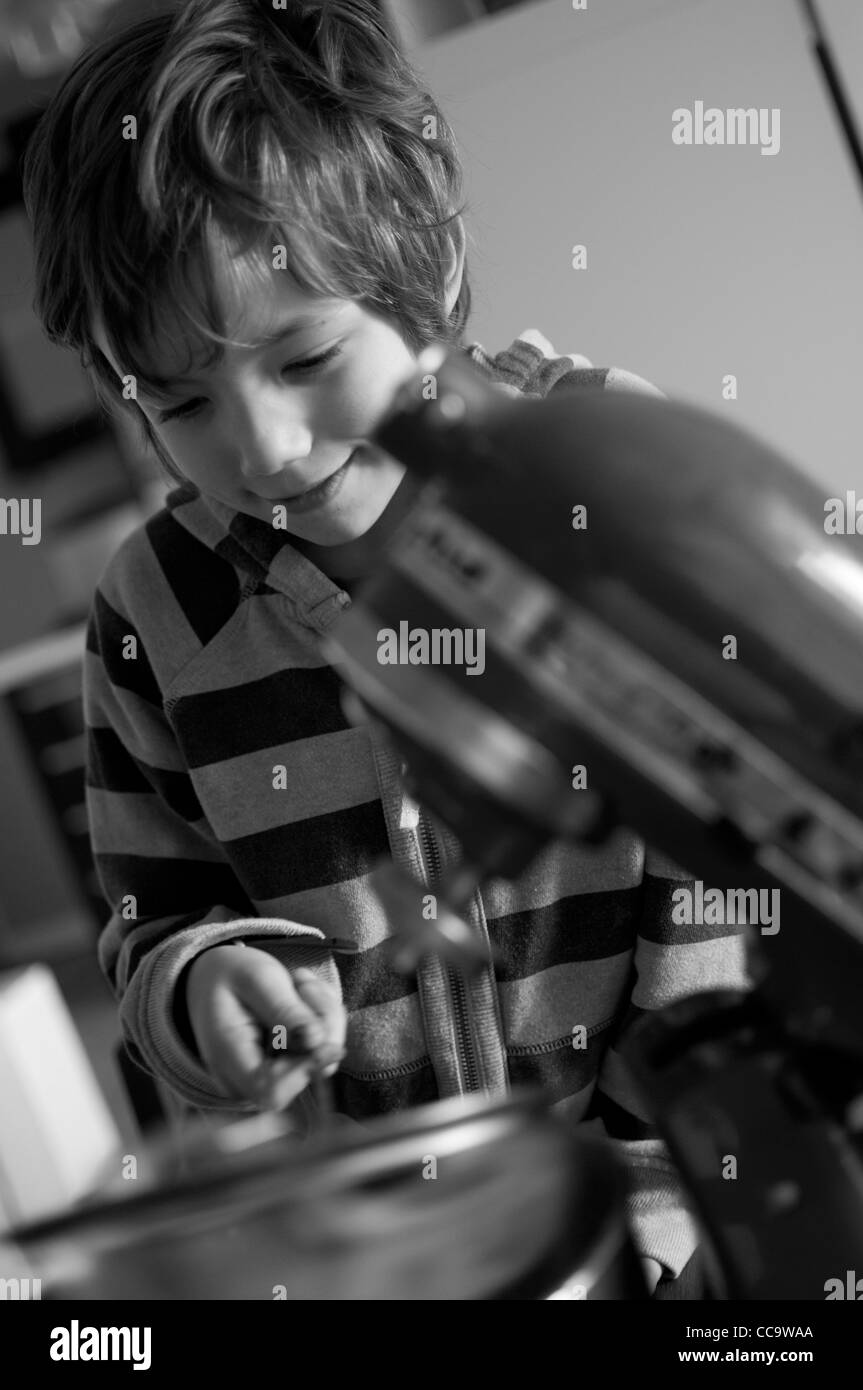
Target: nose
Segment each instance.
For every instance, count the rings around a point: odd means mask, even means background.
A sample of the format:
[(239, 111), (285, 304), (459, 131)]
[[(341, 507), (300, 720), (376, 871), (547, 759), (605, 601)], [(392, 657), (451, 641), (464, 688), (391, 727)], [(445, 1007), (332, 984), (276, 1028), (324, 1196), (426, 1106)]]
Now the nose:
[(296, 412), (286, 407), (285, 399), (275, 400), (266, 392), (252, 401), (247, 401), (236, 409), (232, 430), (233, 438), (243, 479), (249, 481), (292, 472), (297, 489), (303, 488), (305, 463), (311, 453), (313, 441), (312, 430)]

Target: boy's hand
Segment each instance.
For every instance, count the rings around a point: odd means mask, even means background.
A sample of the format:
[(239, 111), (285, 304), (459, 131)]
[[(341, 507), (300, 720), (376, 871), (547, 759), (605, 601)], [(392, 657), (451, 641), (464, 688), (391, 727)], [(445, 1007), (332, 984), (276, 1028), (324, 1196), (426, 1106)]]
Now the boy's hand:
[[(186, 993), (188, 1011), (197, 1046), (205, 1067), (230, 1095), (253, 1101), (261, 1108), (283, 1109), (299, 1095), (317, 1071), (331, 1076), (344, 1052), (347, 1016), (334, 990), (307, 968), (291, 971), (266, 952), (249, 947), (226, 945), (208, 949), (192, 962), (187, 976)], [(288, 1049), (272, 1051), (270, 1044), (276, 1028), (285, 1028)]]

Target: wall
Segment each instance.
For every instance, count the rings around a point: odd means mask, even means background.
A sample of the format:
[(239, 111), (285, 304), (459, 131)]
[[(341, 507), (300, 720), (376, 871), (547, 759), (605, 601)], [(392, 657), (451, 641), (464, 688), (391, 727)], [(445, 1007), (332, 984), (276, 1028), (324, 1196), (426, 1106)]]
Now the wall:
[[(540, 327), (560, 352), (582, 352), (599, 365), (617, 364), (639, 372), (671, 393), (719, 409), (768, 438), (832, 491), (852, 486), (860, 476), (858, 406), (863, 369), (863, 345), (858, 320), (863, 284), (863, 200), (814, 58), (800, 8), (786, 0), (592, 0), (584, 13), (559, 0), (542, 0), (467, 27), (410, 50), (457, 129), (467, 170), (475, 309), (471, 335), (496, 350), (528, 326)], [(742, 146), (675, 146), (671, 139), (671, 113), (702, 98), (706, 106), (780, 108), (780, 151), (773, 157)], [(725, 372), (738, 375), (739, 400), (723, 402), (720, 383)], [(571, 246), (588, 245), (588, 270), (571, 269)]]

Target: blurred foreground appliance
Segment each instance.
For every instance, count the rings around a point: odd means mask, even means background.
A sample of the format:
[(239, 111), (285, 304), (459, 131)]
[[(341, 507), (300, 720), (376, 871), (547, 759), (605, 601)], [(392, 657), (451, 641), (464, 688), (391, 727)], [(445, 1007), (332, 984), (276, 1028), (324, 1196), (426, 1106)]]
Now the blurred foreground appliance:
[[(544, 400), (508, 400), (461, 356), (436, 346), (426, 351), (382, 418), (374, 441), (424, 479), (416, 506), (323, 644), (344, 679), (347, 717), (376, 724), (403, 754), (409, 790), (458, 838), (463, 858), (429, 879), (448, 910), (430, 923), (416, 907), (423, 895), (385, 860), (377, 872), (404, 969), (436, 950), (456, 974), (478, 968), (485, 950), (460, 915), (476, 886), (492, 875), (516, 878), (550, 839), (598, 843), (618, 825), (630, 826), (714, 891), (781, 894), (780, 930), (747, 928), (754, 991), (699, 994), (644, 1019), (628, 1058), (689, 1190), (723, 1294), (734, 1299), (824, 1299), (827, 1282), (863, 1266), (863, 1167), (860, 1156), (863, 956), (863, 543), (853, 524), (834, 531), (819, 491), (756, 439), (701, 410), (653, 398), (574, 390), (568, 377)], [(568, 1133), (539, 1094), (499, 1101), (467, 1096), (295, 1143), (289, 1129), (264, 1139), (253, 1120), (204, 1140), (178, 1177), (171, 1151), (141, 1189), (14, 1233), (15, 1248), (57, 1297), (511, 1298), (556, 1296), (562, 1282), (595, 1299), (646, 1295), (625, 1223), (621, 1172), (601, 1140)], [(483, 634), (483, 664), (465, 660), (467, 632)], [(740, 1174), (726, 1181), (729, 1155)]]
[[(863, 1265), (863, 1010), (863, 546), (853, 496), (829, 499), (765, 444), (704, 410), (654, 397), (605, 393), (568, 376), (543, 400), (504, 398), (462, 354), (429, 348), (379, 424), (374, 441), (427, 482), (379, 569), (328, 632), (324, 650), (349, 687), (342, 702), (349, 719), (381, 723), (407, 760), (409, 790), (456, 835), (464, 854), (439, 877), (445, 925), (402, 911), (400, 956), (409, 966), (434, 949), (463, 971), (485, 959), (485, 947), (457, 914), (486, 877), (515, 878), (553, 837), (596, 844), (618, 825), (631, 827), (725, 901), (745, 904), (752, 993), (711, 992), (661, 1010), (633, 1036), (628, 1058), (686, 1183), (732, 1298), (824, 1298), (827, 1282)], [(390, 862), (380, 866), (381, 897), (394, 903), (411, 899)], [(782, 917), (759, 927), (756, 907), (778, 889)]]

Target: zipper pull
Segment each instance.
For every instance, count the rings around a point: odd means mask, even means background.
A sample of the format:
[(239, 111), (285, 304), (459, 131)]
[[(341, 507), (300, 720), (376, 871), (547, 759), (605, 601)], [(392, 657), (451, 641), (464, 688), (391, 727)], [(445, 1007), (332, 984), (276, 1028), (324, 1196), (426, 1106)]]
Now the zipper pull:
[(358, 943), (348, 938), (331, 936), (322, 938), (297, 938), (293, 937), (285, 938), (286, 943), (292, 946), (306, 946), (310, 948), (316, 947), (342, 953), (356, 953), (359, 949)]
[(350, 939), (335, 936), (319, 938), (288, 936), (267, 936), (256, 938), (252, 937), (242, 941), (219, 944), (259, 945), (263, 947), (275, 947), (279, 945), (295, 947), (301, 947), (325, 949), (340, 953), (351, 954), (357, 953), (359, 949), (358, 943)]

